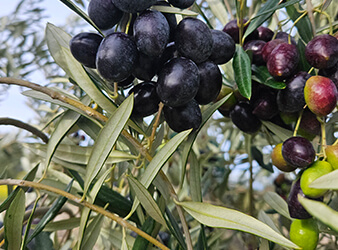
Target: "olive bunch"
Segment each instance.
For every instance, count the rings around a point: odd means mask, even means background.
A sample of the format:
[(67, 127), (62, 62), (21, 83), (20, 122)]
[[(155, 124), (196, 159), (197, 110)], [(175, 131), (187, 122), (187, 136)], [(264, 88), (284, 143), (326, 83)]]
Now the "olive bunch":
[[(190, 0), (153, 1), (109, 0), (91, 0), (88, 9), (88, 13), (93, 22), (104, 32), (105, 37), (95, 33), (85, 32), (74, 36), (70, 42), (70, 48), (74, 57), (86, 67), (96, 68), (100, 76), (109, 84), (117, 83), (122, 88), (132, 87), (128, 92), (134, 94), (134, 106), (132, 114), (133, 118), (142, 118), (154, 114), (158, 110), (160, 101), (164, 104), (163, 111), (164, 117), (170, 128), (177, 132), (192, 128), (196, 129), (200, 126), (202, 119), (200, 105), (208, 104), (216, 99), (222, 87), (222, 75), (218, 65), (226, 63), (233, 57), (236, 48), (235, 43), (230, 35), (223, 31), (210, 29), (203, 21), (189, 16), (177, 23), (175, 14), (167, 13), (161, 13), (151, 7), (155, 5), (172, 6), (179, 8), (188, 8), (195, 2)], [(128, 25), (129, 29), (125, 33), (113, 27), (123, 21), (123, 17), (129, 18)]]

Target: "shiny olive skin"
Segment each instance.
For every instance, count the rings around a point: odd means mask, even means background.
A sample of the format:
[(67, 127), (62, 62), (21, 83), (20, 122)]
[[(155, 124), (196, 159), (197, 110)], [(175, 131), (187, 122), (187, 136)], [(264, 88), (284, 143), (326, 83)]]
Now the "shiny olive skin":
[(333, 67), (329, 68), (327, 68), (319, 70), (318, 75), (324, 76), (329, 78), (333, 81), (336, 86), (337, 90), (338, 88), (338, 61)]
[(146, 10), (139, 15), (136, 19), (133, 26), (133, 33), (136, 45), (139, 51), (149, 56), (160, 56), (164, 50), (166, 46), (169, 41), (170, 29), (168, 22), (164, 15), (160, 12), (155, 10)]
[(258, 117), (260, 119), (265, 120), (269, 120), (278, 114), (278, 110), (275, 93), (271, 91), (266, 90), (259, 92), (259, 93), (252, 105), (253, 107), (253, 111), (252, 113)]
[(300, 122), (298, 131), (299, 135), (300, 135), (310, 140), (312, 140), (316, 135), (320, 135), (321, 129), (321, 125), (317, 118), (318, 117), (307, 108), (303, 111), (302, 117)]
[(278, 81), (282, 81), (287, 79), (291, 77), (296, 70), (299, 62), (299, 53), (297, 48), (295, 45), (286, 43), (282, 43), (278, 45), (274, 48), (274, 49), (269, 56), (267, 63), (267, 68), (270, 74)]
[(118, 23), (121, 19), (123, 15), (123, 11), (122, 11), (115, 6), (111, 0), (92, 0), (89, 2), (88, 9), (88, 14), (91, 19), (96, 25), (99, 29), (106, 30), (111, 28)]
[(266, 42), (270, 41), (273, 37), (274, 33), (271, 29), (268, 28), (263, 26), (259, 26), (257, 29), (258, 33), (258, 39)]
[[(287, 44), (289, 41), (289, 34), (285, 32), (282, 31), (278, 31), (280, 32), (277, 32), (275, 39), (279, 39), (284, 40)], [(291, 44), (295, 45), (296, 47), (297, 43), (294, 37), (291, 36)]]
[(263, 46), (262, 51), (262, 57), (265, 62), (267, 62), (270, 55), (274, 48), (278, 45), (282, 43), (285, 43), (285, 41), (281, 39), (275, 39), (273, 40), (272, 40), (268, 42)]
[(176, 132), (180, 132), (191, 128), (194, 130), (198, 129), (201, 124), (202, 120), (202, 116), (200, 108), (198, 104), (195, 100), (190, 101), (184, 105), (178, 107), (174, 107), (164, 106), (163, 111), (165, 119), (170, 128)]
[(196, 18), (188, 17), (181, 20), (176, 29), (175, 36), (175, 41), (176, 47), (179, 53), (183, 56), (191, 59), (196, 63), (200, 63), (207, 60), (212, 53), (213, 44), (213, 40), (211, 32), (207, 25), (202, 21)]
[[(170, 32), (169, 41), (170, 42), (174, 41), (175, 37), (175, 30), (177, 26), (177, 20), (175, 14), (171, 13), (167, 13), (161, 12), (165, 17), (166, 18), (170, 28)], [(167, 2), (162, 0), (161, 1), (157, 1), (154, 5), (163, 6), (169, 6), (171, 5)]]
[(258, 65), (263, 65), (264, 63), (264, 61), (262, 55), (262, 50), (266, 43), (265, 41), (259, 40), (252, 40), (247, 42), (246, 42), (243, 47), (244, 50), (249, 51), (247, 50), (252, 51), (252, 63)]
[(222, 87), (222, 76), (221, 72), (218, 67), (218, 65), (211, 61), (207, 61), (197, 65), (199, 70), (200, 80), (199, 88), (197, 93), (195, 97), (195, 99), (199, 104), (204, 105), (209, 103), (215, 100), (220, 92), (220, 91)]
[(97, 53), (96, 62), (97, 69), (100, 75), (104, 78), (109, 81), (115, 82), (119, 82), (124, 80), (129, 77), (137, 61), (138, 53), (136, 45), (133, 40), (130, 36), (124, 33), (118, 32), (114, 32), (105, 37), (101, 43)]
[(213, 42), (213, 47), (212, 52), (209, 58), (209, 60), (211, 60), (217, 64), (222, 64), (226, 63), (232, 58), (233, 58), (236, 48), (235, 43), (231, 36), (225, 32), (218, 30), (211, 30)]
[(154, 113), (158, 110), (158, 105), (160, 102), (159, 98), (156, 92), (156, 84), (153, 82), (143, 82), (139, 84), (138, 84), (128, 91), (129, 95), (134, 94), (134, 105), (132, 113), (132, 116), (136, 118), (142, 118), (150, 115)]
[(75, 59), (87, 67), (92, 68), (96, 68), (96, 55), (101, 42), (103, 38), (99, 35), (94, 33), (84, 32), (78, 34), (71, 39), (69, 44), (71, 52)]
[(333, 67), (338, 61), (338, 40), (334, 37), (330, 35), (326, 34), (322, 34), (315, 37), (307, 44), (305, 51), (305, 56), (310, 65), (318, 69), (324, 69)]
[(125, 12), (130, 13), (134, 13), (141, 12), (145, 10), (157, 2), (157, 0), (111, 0), (116, 7)]
[(158, 70), (159, 62), (160, 58), (158, 57), (149, 56), (140, 52), (138, 55), (138, 59), (132, 73), (135, 77), (141, 80), (148, 81), (149, 81), (154, 77)]
[(158, 95), (163, 103), (168, 106), (175, 107), (181, 106), (187, 103), (195, 97), (197, 93), (199, 86), (200, 78), (199, 71), (197, 66), (192, 60), (185, 58), (181, 57), (177, 57), (172, 59), (165, 64), (162, 68), (158, 75), (157, 86), (157, 91)]
[(183, 9), (185, 9), (193, 5), (195, 1), (196, 0), (168, 0), (169, 3), (175, 7)]
[(304, 93), (304, 89), (306, 81), (312, 76), (306, 72), (301, 71), (295, 75), (290, 79), (286, 82), (286, 86), (285, 89), (282, 89), (278, 91), (277, 97), (277, 101), (278, 107), (281, 112), (289, 113), (298, 112), (302, 110), (305, 105)]
[(282, 153), (283, 157), (287, 163), (293, 166), (301, 168), (304, 168), (308, 166), (314, 161), (316, 154), (315, 150), (314, 150), (313, 146), (309, 140), (303, 137), (298, 136), (294, 136), (289, 138), (285, 141), (283, 143), (282, 149)]
[(298, 199), (298, 194), (302, 197), (306, 197), (306, 198), (319, 201), (323, 201), (323, 197), (317, 198), (315, 199), (307, 197), (303, 192), (300, 186), (300, 178), (299, 178), (292, 184), (291, 188), (287, 201), (289, 213), (291, 218), (298, 219), (307, 219), (312, 217), (301, 204)]
[(332, 112), (336, 106), (338, 94), (337, 89), (335, 85), (332, 80), (326, 77), (321, 76), (313, 76), (309, 78), (306, 82), (304, 89), (304, 95), (305, 101), (311, 111), (315, 114), (320, 117), (324, 117)]
[(234, 125), (235, 125), (242, 131), (250, 134), (255, 133), (259, 130), (261, 126), (261, 121), (251, 112), (253, 111), (252, 107), (249, 103), (245, 102), (238, 102), (231, 111), (230, 113), (230, 117)]
[[(237, 19), (235, 19), (230, 21), (224, 26), (223, 31), (227, 33), (232, 37), (235, 42), (235, 43), (239, 43), (239, 28), (237, 23)], [(246, 42), (250, 40), (257, 40), (259, 35), (257, 30), (254, 30), (245, 40)], [(249, 25), (246, 25), (244, 28), (243, 32), (244, 34)], [(247, 19), (243, 19), (243, 23), (244, 25), (247, 21)]]

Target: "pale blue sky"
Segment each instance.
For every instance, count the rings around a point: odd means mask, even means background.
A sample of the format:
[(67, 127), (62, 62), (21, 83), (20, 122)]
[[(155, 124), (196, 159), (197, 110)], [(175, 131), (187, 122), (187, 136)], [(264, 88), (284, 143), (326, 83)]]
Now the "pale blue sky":
[[(25, 122), (32, 123), (35, 119), (35, 115), (34, 111), (27, 107), (25, 103), (28, 97), (21, 95), (21, 91), (19, 87), (13, 86), (10, 90), (8, 94), (5, 99), (0, 102), (0, 117), (8, 117), (17, 119)], [(58, 0), (45, 0), (41, 2), (41, 8), (47, 9), (46, 10), (45, 14), (49, 17), (45, 19), (46, 24), (48, 22), (52, 23), (56, 25), (61, 25), (65, 23), (65, 19), (72, 13), (65, 5)], [(13, 12), (15, 8), (20, 1), (18, 0), (0, 0), (0, 17), (7, 15)], [(0, 126), (0, 133), (6, 131), (13, 130), (14, 133), (18, 130), (12, 127), (8, 126)], [(33, 75), (31, 78), (35, 78)]]

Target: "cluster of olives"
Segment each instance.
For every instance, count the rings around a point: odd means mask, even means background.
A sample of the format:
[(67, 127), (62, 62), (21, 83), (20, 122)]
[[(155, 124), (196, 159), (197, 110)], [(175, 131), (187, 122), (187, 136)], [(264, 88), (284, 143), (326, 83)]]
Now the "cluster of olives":
[[(337, 104), (338, 72), (338, 38), (327, 34), (315, 36), (306, 46), (304, 56), (309, 65), (313, 67), (312, 71), (313, 75), (307, 72), (300, 63), (301, 56), (295, 39), (284, 32), (279, 32), (275, 34), (269, 28), (260, 27), (248, 36), (244, 42), (243, 48), (252, 54), (252, 67), (265, 67), (271, 78), (278, 82), (285, 83), (286, 88), (277, 90), (254, 81), (252, 81), (252, 95), (250, 100), (243, 98), (237, 91), (227, 87), (222, 88), (219, 98), (233, 92), (235, 93), (218, 110), (225, 116), (229, 116), (234, 124), (245, 133), (256, 133), (261, 128), (261, 120), (270, 121), (288, 129), (292, 129), (291, 123), (296, 124), (297, 119), (301, 116), (298, 131), (299, 136), (294, 136), (275, 146), (271, 155), (273, 165), (283, 172), (290, 172), (301, 168), (297, 180), (293, 183), (287, 200), (290, 216), (295, 219), (292, 224), (290, 231), (291, 239), (300, 246), (316, 246), (318, 239), (318, 229), (316, 223), (298, 200), (298, 195), (323, 202), (323, 196), (327, 190), (315, 189), (309, 186), (316, 179), (338, 168), (338, 145), (325, 145), (325, 157), (316, 158), (316, 152), (311, 142), (313, 138), (321, 133), (321, 120), (333, 112)], [(235, 42), (239, 42), (238, 38), (239, 30), (236, 19), (226, 25), (223, 30), (232, 36)], [(302, 231), (310, 230), (314, 235), (310, 242), (302, 237)]]
[[(100, 76), (109, 84), (117, 83), (119, 87), (126, 88), (132, 87), (128, 92), (134, 94), (134, 105), (132, 116), (137, 119), (152, 115), (158, 110), (160, 101), (164, 104), (163, 111), (164, 117), (170, 128), (177, 132), (192, 128), (196, 129), (200, 126), (202, 119), (200, 105), (208, 104), (216, 99), (222, 87), (222, 75), (218, 65), (226, 63), (233, 57), (236, 48), (233, 39), (226, 32), (211, 29), (202, 21), (196, 18), (187, 17), (177, 23), (175, 14), (159, 12), (152, 7), (156, 5), (171, 6), (184, 9), (191, 6), (195, 1), (187, 0), (171, 0), (167, 1), (147, 0), (91, 0), (88, 9), (89, 16), (98, 27), (103, 30), (105, 37), (95, 33), (84, 32), (73, 37), (70, 42), (70, 48), (74, 57), (86, 67), (96, 68)], [(123, 23), (123, 18), (127, 20), (127, 29), (124, 33), (114, 26)]]

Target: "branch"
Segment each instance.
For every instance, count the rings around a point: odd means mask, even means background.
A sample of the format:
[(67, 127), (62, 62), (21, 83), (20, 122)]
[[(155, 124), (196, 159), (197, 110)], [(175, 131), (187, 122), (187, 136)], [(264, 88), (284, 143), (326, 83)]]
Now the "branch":
[[(64, 95), (49, 88), (24, 80), (6, 77), (0, 77), (0, 83), (3, 83), (12, 85), (16, 85), (29, 88), (43, 93), (49, 96), (54, 99), (56, 99), (80, 109), (87, 113), (88, 115), (93, 117), (98, 120), (103, 122), (107, 122), (108, 118), (99, 112), (85, 105), (79, 101), (68, 97)], [(150, 162), (152, 158), (147, 149), (128, 132), (126, 130), (122, 130), (121, 134)], [(181, 206), (176, 204), (176, 206), (182, 225), (184, 233), (186, 237), (187, 243), (189, 250), (192, 249), (192, 244), (188, 227), (187, 223), (184, 216), (183, 210)], [(179, 200), (177, 195), (172, 185), (167, 178), (167, 177), (161, 169), (160, 173), (161, 175), (168, 185), (173, 199)]]
[(84, 201), (81, 202), (81, 198), (71, 194), (63, 190), (39, 183), (22, 180), (8, 179), (0, 180), (0, 185), (15, 185), (23, 187), (29, 187), (43, 190), (51, 192), (62, 196), (76, 203), (86, 207), (111, 219), (115, 221), (123, 227), (133, 231), (153, 244), (161, 249), (171, 250), (154, 238), (138, 228), (132, 225), (126, 221), (122, 218), (108, 211), (101, 207), (95, 205), (91, 203)]
[(34, 127), (28, 124), (18, 120), (10, 118), (0, 118), (0, 125), (11, 125), (16, 127), (21, 128), (30, 132), (38, 137), (44, 142), (47, 144), (49, 140), (48, 136), (41, 131)]

